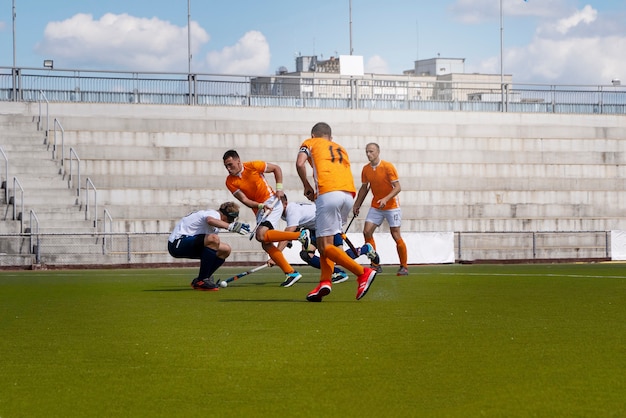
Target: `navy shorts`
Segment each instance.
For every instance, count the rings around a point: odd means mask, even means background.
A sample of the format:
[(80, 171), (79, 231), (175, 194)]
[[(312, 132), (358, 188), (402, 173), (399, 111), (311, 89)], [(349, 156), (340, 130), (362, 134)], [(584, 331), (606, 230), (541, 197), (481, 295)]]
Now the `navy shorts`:
[(174, 242), (168, 242), (168, 251), (171, 256), (177, 258), (183, 258), (200, 259), (204, 248), (204, 244), (205, 234), (199, 234), (201, 235), (189, 236), (184, 236), (175, 240)]

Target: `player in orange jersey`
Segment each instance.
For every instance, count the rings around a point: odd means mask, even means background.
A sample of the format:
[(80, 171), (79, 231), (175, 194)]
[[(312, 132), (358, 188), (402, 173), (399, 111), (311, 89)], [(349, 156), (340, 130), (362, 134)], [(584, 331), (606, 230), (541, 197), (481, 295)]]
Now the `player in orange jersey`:
[[(242, 162), (236, 150), (228, 150), (223, 156), (224, 165), (229, 173), (226, 179), (226, 187), (241, 203), (252, 209), (255, 214), (258, 225), (255, 232), (255, 236), (274, 263), (279, 266), (286, 276), (281, 286), (288, 287), (296, 283), (302, 276), (288, 262), (282, 252), (272, 243), (288, 239), (280, 235), (286, 232), (277, 230), (283, 210), (280, 198), (284, 195), (282, 181), (282, 170), (278, 165), (262, 161)], [(270, 186), (264, 173), (273, 173), (276, 184), (276, 191)], [(297, 239), (300, 234), (296, 234), (290, 239)]]
[[(396, 244), (400, 265), (397, 275), (402, 276), (408, 275), (407, 256), (407, 248), (400, 231), (401, 223), (401, 211), (398, 194), (402, 191), (397, 171), (393, 164), (380, 159), (380, 146), (375, 143), (368, 143), (366, 147), (366, 153), (369, 163), (363, 167), (361, 177), (362, 184), (359, 190), (353, 209), (354, 215), (358, 215), (362, 204), (370, 188), (373, 196), (370, 208), (367, 215), (363, 231), (365, 242), (376, 248), (373, 236), (375, 229), (381, 225), (384, 220), (388, 222), (391, 234)], [(379, 273), (383, 270), (380, 266), (372, 264), (372, 268), (376, 268)]]
[[(331, 128), (327, 123), (321, 122), (313, 126), (310, 138), (302, 142), (296, 161), (296, 169), (304, 187), (304, 195), (316, 204), (316, 246), (320, 253), (321, 272), (319, 285), (307, 295), (307, 300), (313, 302), (321, 302), (323, 297), (331, 293), (332, 287), (331, 278), (335, 264), (341, 265), (357, 276), (358, 287), (356, 296), (357, 300), (361, 299), (368, 291), (376, 276), (376, 270), (358, 264), (340, 247), (334, 245), (334, 236), (341, 232), (353, 205), (353, 200), (356, 193), (348, 155), (344, 147), (332, 140)], [(312, 168), (315, 188), (310, 184), (307, 175), (307, 162)], [(308, 245), (306, 233), (300, 240), (306, 249)]]

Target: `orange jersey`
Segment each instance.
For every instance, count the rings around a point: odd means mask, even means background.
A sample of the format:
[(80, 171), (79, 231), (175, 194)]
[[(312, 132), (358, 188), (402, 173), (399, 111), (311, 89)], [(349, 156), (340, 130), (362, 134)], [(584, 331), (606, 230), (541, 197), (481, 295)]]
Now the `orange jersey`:
[(309, 162), (313, 169), (313, 175), (315, 182), (316, 195), (320, 195), (328, 192), (337, 191), (345, 191), (350, 193), (354, 196), (356, 193), (348, 155), (345, 149), (341, 145), (324, 138), (311, 138), (304, 141), (299, 150), (307, 154)]
[[(389, 194), (393, 189), (392, 183), (399, 181), (398, 173), (395, 167), (392, 163), (386, 161), (380, 160), (379, 164), (375, 167), (370, 164), (365, 165), (362, 170), (361, 179), (362, 183), (369, 183), (373, 196), (371, 205), (377, 209), (379, 204), (375, 203)], [(399, 199), (397, 194), (395, 197), (388, 201), (384, 208), (384, 210), (394, 209), (399, 207)]]
[(249, 199), (259, 202), (265, 202), (275, 194), (273, 190), (265, 178), (264, 173), (267, 167), (266, 163), (262, 161), (251, 161), (243, 163), (243, 168), (239, 175), (233, 175), (229, 174), (226, 179), (226, 186), (231, 193), (235, 193), (239, 190)]

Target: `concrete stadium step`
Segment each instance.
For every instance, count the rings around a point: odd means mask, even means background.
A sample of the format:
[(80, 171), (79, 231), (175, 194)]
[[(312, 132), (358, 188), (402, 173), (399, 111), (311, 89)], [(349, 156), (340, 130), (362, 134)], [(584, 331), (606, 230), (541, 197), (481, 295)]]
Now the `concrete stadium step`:
[(23, 267), (23, 268), (31, 266), (35, 263), (35, 254), (12, 254), (0, 253), (0, 267)]
[(546, 165), (538, 162), (531, 164), (508, 164), (485, 162), (452, 164), (448, 163), (414, 163), (394, 163), (398, 171), (405, 174), (401, 178), (401, 182), (407, 177), (465, 177), (470, 176), (475, 179), (478, 174), (480, 179), (491, 178), (517, 178), (521, 177), (530, 178), (569, 178), (573, 179), (590, 177), (595, 178), (626, 178), (626, 166), (622, 165), (592, 164), (573, 164), (566, 162)]
[[(216, 189), (225, 188), (225, 183), (226, 175), (221, 177), (196, 175), (194, 176), (169, 175), (135, 175), (114, 174), (110, 175), (90, 175), (89, 177), (99, 191), (100, 189), (131, 188), (154, 189), (175, 189), (179, 188), (194, 189)], [(227, 174), (225, 168), (223, 174)]]
[[(464, 219), (411, 219), (403, 220), (402, 229), (406, 231), (437, 232), (450, 231), (465, 232), (492, 232), (497, 231), (502, 232), (507, 231), (511, 232), (530, 231), (599, 231), (622, 230), (626, 229), (626, 218), (617, 219), (613, 218), (567, 218), (563, 219), (523, 218), (512, 219), (504, 218), (496, 219), (474, 218)], [(486, 233), (486, 240), (490, 236)], [(386, 231), (382, 227), (381, 232)]]

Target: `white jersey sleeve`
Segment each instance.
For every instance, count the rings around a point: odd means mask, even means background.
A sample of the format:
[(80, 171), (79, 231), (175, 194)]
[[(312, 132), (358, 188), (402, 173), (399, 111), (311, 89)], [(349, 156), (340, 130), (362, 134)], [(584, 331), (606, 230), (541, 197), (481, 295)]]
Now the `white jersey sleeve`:
[(179, 221), (170, 235), (169, 241), (173, 242), (177, 239), (183, 236), (193, 236), (203, 234), (215, 234), (219, 233), (219, 228), (211, 226), (206, 221), (207, 217), (211, 217), (216, 219), (220, 219), (220, 216), (218, 212), (214, 210), (200, 210), (202, 211), (193, 212), (183, 218)]

